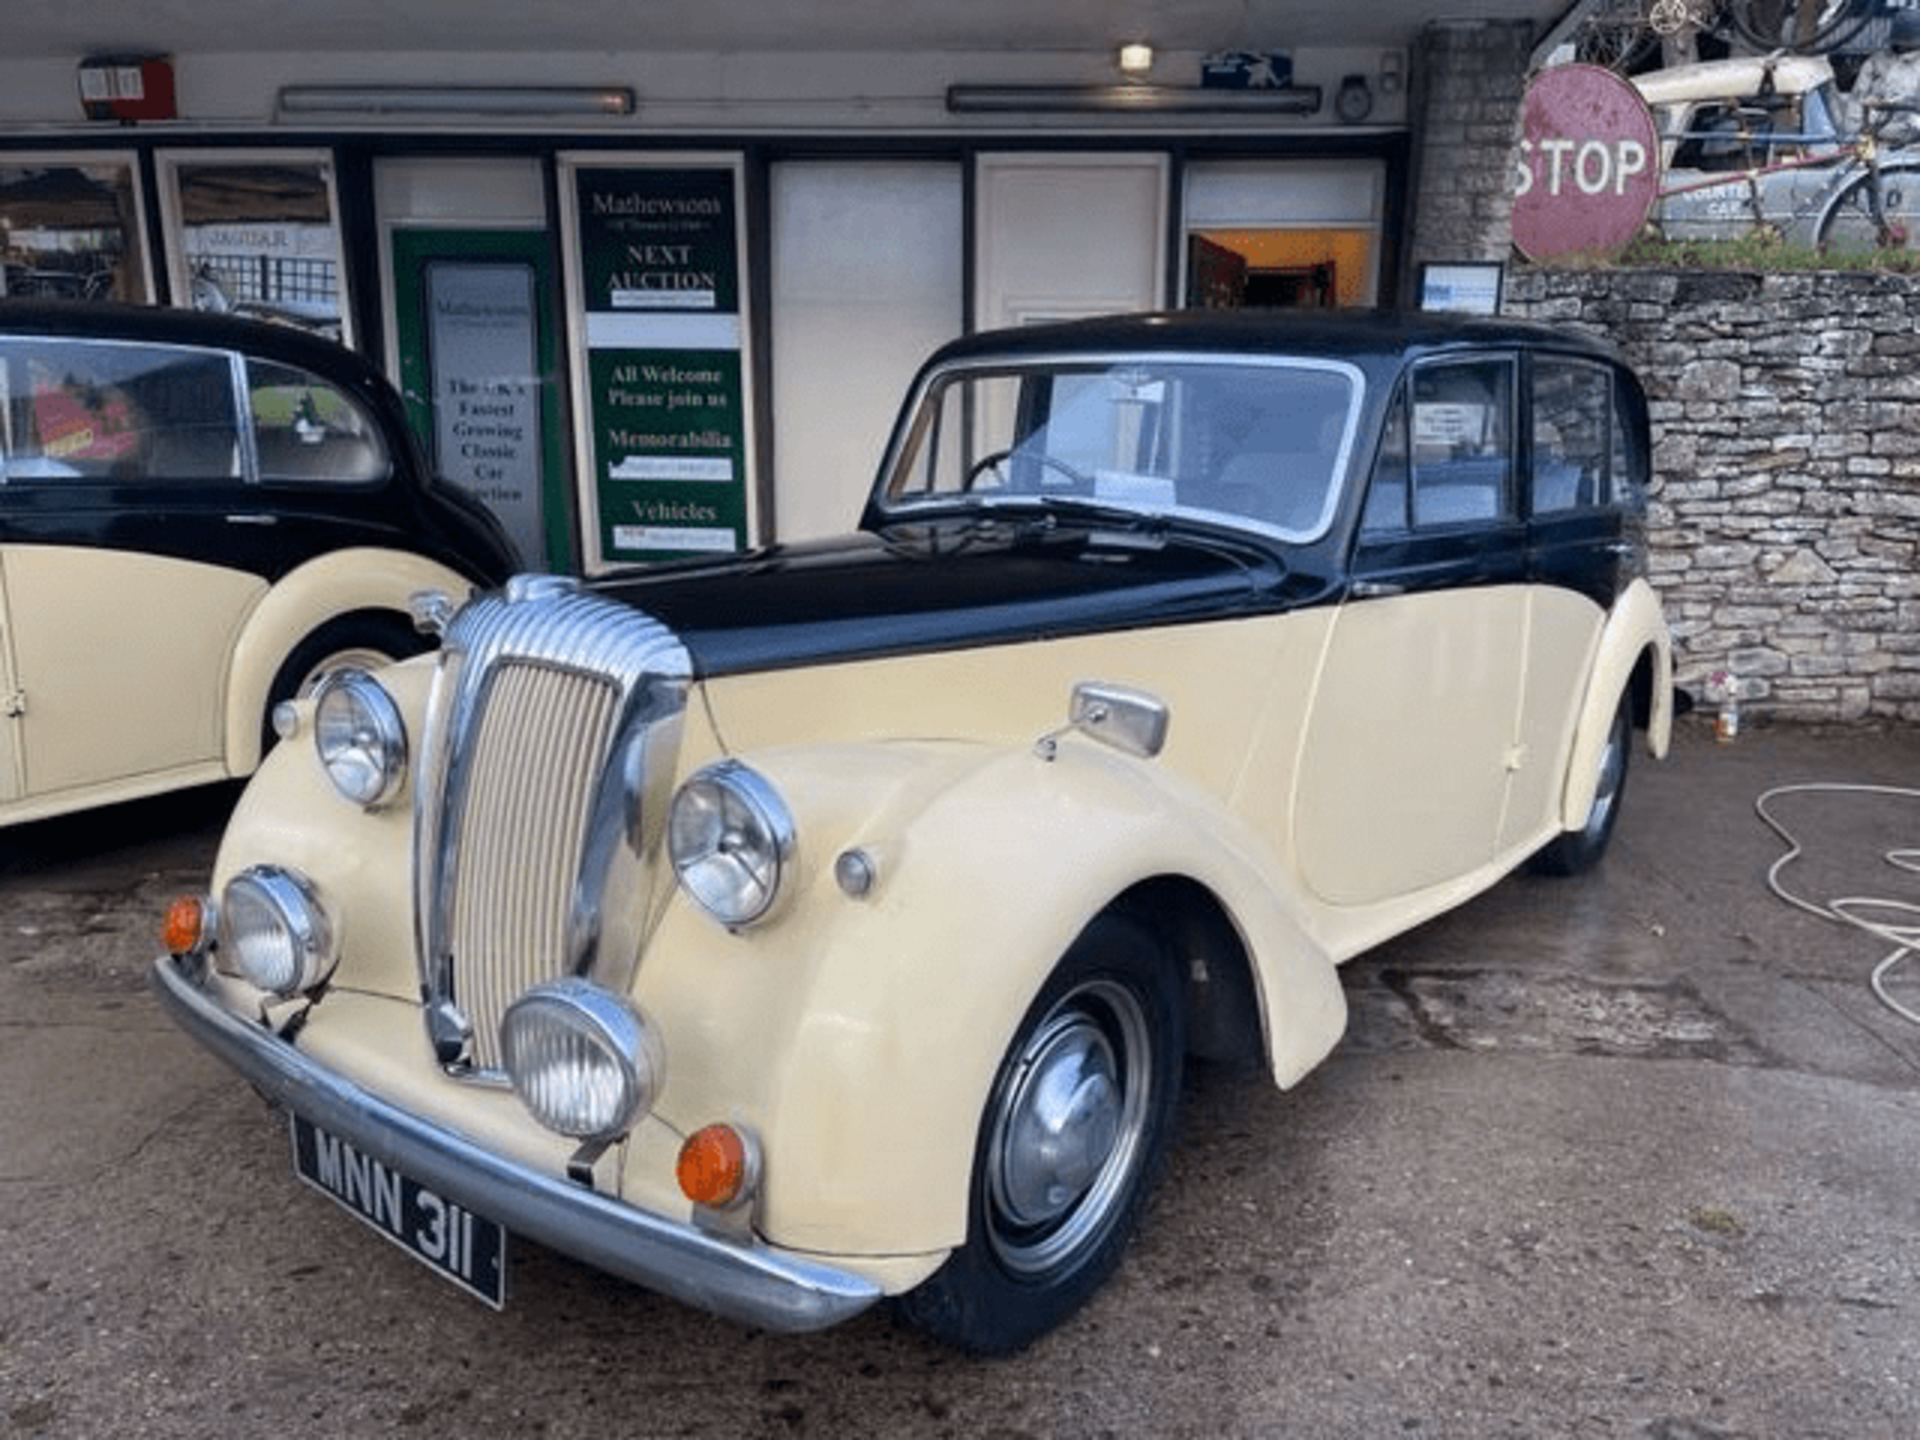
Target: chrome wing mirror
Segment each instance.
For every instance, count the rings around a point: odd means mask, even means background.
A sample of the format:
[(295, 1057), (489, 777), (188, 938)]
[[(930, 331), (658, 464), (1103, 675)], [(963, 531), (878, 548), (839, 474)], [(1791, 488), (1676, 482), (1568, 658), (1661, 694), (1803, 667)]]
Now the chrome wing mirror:
[(1075, 731), (1114, 749), (1143, 759), (1156, 757), (1164, 747), (1170, 720), (1169, 708), (1156, 696), (1129, 687), (1103, 682), (1081, 682), (1072, 691), (1067, 725), (1041, 738), (1035, 749), (1042, 759), (1051, 760), (1056, 756), (1059, 737)]

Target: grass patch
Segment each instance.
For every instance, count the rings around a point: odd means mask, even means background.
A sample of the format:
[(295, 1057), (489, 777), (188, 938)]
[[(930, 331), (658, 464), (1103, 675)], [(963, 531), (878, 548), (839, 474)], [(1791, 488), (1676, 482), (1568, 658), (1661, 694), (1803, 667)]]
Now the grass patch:
[(1707, 1233), (1728, 1238), (1737, 1238), (1745, 1234), (1745, 1226), (1738, 1216), (1727, 1210), (1709, 1207), (1701, 1207), (1692, 1211), (1688, 1218), (1690, 1223), (1697, 1229)]
[(1668, 240), (1649, 232), (1638, 237), (1621, 250), (1605, 255), (1582, 253), (1533, 262), (1542, 269), (1689, 269), (1772, 272), (1795, 271), (1838, 271), (1920, 273), (1920, 250), (1896, 249), (1856, 252), (1824, 252), (1809, 246), (1788, 244), (1774, 234), (1762, 231), (1727, 240)]

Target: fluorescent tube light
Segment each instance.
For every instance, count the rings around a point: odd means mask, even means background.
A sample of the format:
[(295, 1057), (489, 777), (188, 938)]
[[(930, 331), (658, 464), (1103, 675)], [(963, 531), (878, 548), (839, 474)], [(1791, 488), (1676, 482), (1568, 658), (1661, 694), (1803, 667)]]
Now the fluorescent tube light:
[(286, 115), (390, 114), (405, 115), (477, 114), (498, 115), (631, 115), (638, 107), (633, 89), (617, 86), (459, 86), (385, 85), (289, 85), (279, 90), (279, 112)]
[(960, 85), (949, 86), (946, 105), (950, 112), (1208, 113), (1311, 114), (1320, 109), (1322, 94), (1319, 86), (1266, 87), (1243, 89), (1162, 86), (1143, 84), (1089, 85)]

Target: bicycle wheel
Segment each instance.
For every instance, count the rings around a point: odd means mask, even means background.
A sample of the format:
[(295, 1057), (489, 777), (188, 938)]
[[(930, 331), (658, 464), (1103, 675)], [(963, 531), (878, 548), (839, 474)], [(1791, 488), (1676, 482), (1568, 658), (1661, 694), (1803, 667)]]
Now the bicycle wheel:
[(1839, 47), (1855, 36), (1874, 17), (1878, 0), (1818, 0), (1818, 8), (1809, 13), (1804, 10), (1800, 0), (1733, 0), (1728, 9), (1735, 33), (1751, 47), (1762, 52), (1785, 49), (1804, 54), (1821, 54)]
[(1574, 39), (1576, 60), (1625, 74), (1652, 55), (1660, 39), (1647, 23), (1643, 0), (1607, 0), (1597, 10), (1582, 21)]
[(1877, 179), (1880, 203), (1878, 216), (1873, 205), (1876, 176), (1862, 171), (1840, 186), (1825, 204), (1816, 233), (1817, 246), (1824, 252), (1856, 255), (1882, 249), (1908, 250), (1920, 247), (1920, 164), (1881, 166)]

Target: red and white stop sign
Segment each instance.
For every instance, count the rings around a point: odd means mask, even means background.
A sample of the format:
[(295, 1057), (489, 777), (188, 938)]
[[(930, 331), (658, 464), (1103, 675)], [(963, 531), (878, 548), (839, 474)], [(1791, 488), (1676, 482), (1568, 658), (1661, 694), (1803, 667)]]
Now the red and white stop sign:
[(1574, 64), (1543, 70), (1528, 86), (1516, 163), (1513, 241), (1522, 254), (1537, 259), (1582, 252), (1602, 253), (1620, 249), (1638, 233), (1657, 195), (1660, 153), (1656, 127), (1648, 105), (1630, 82), (1602, 67)]

